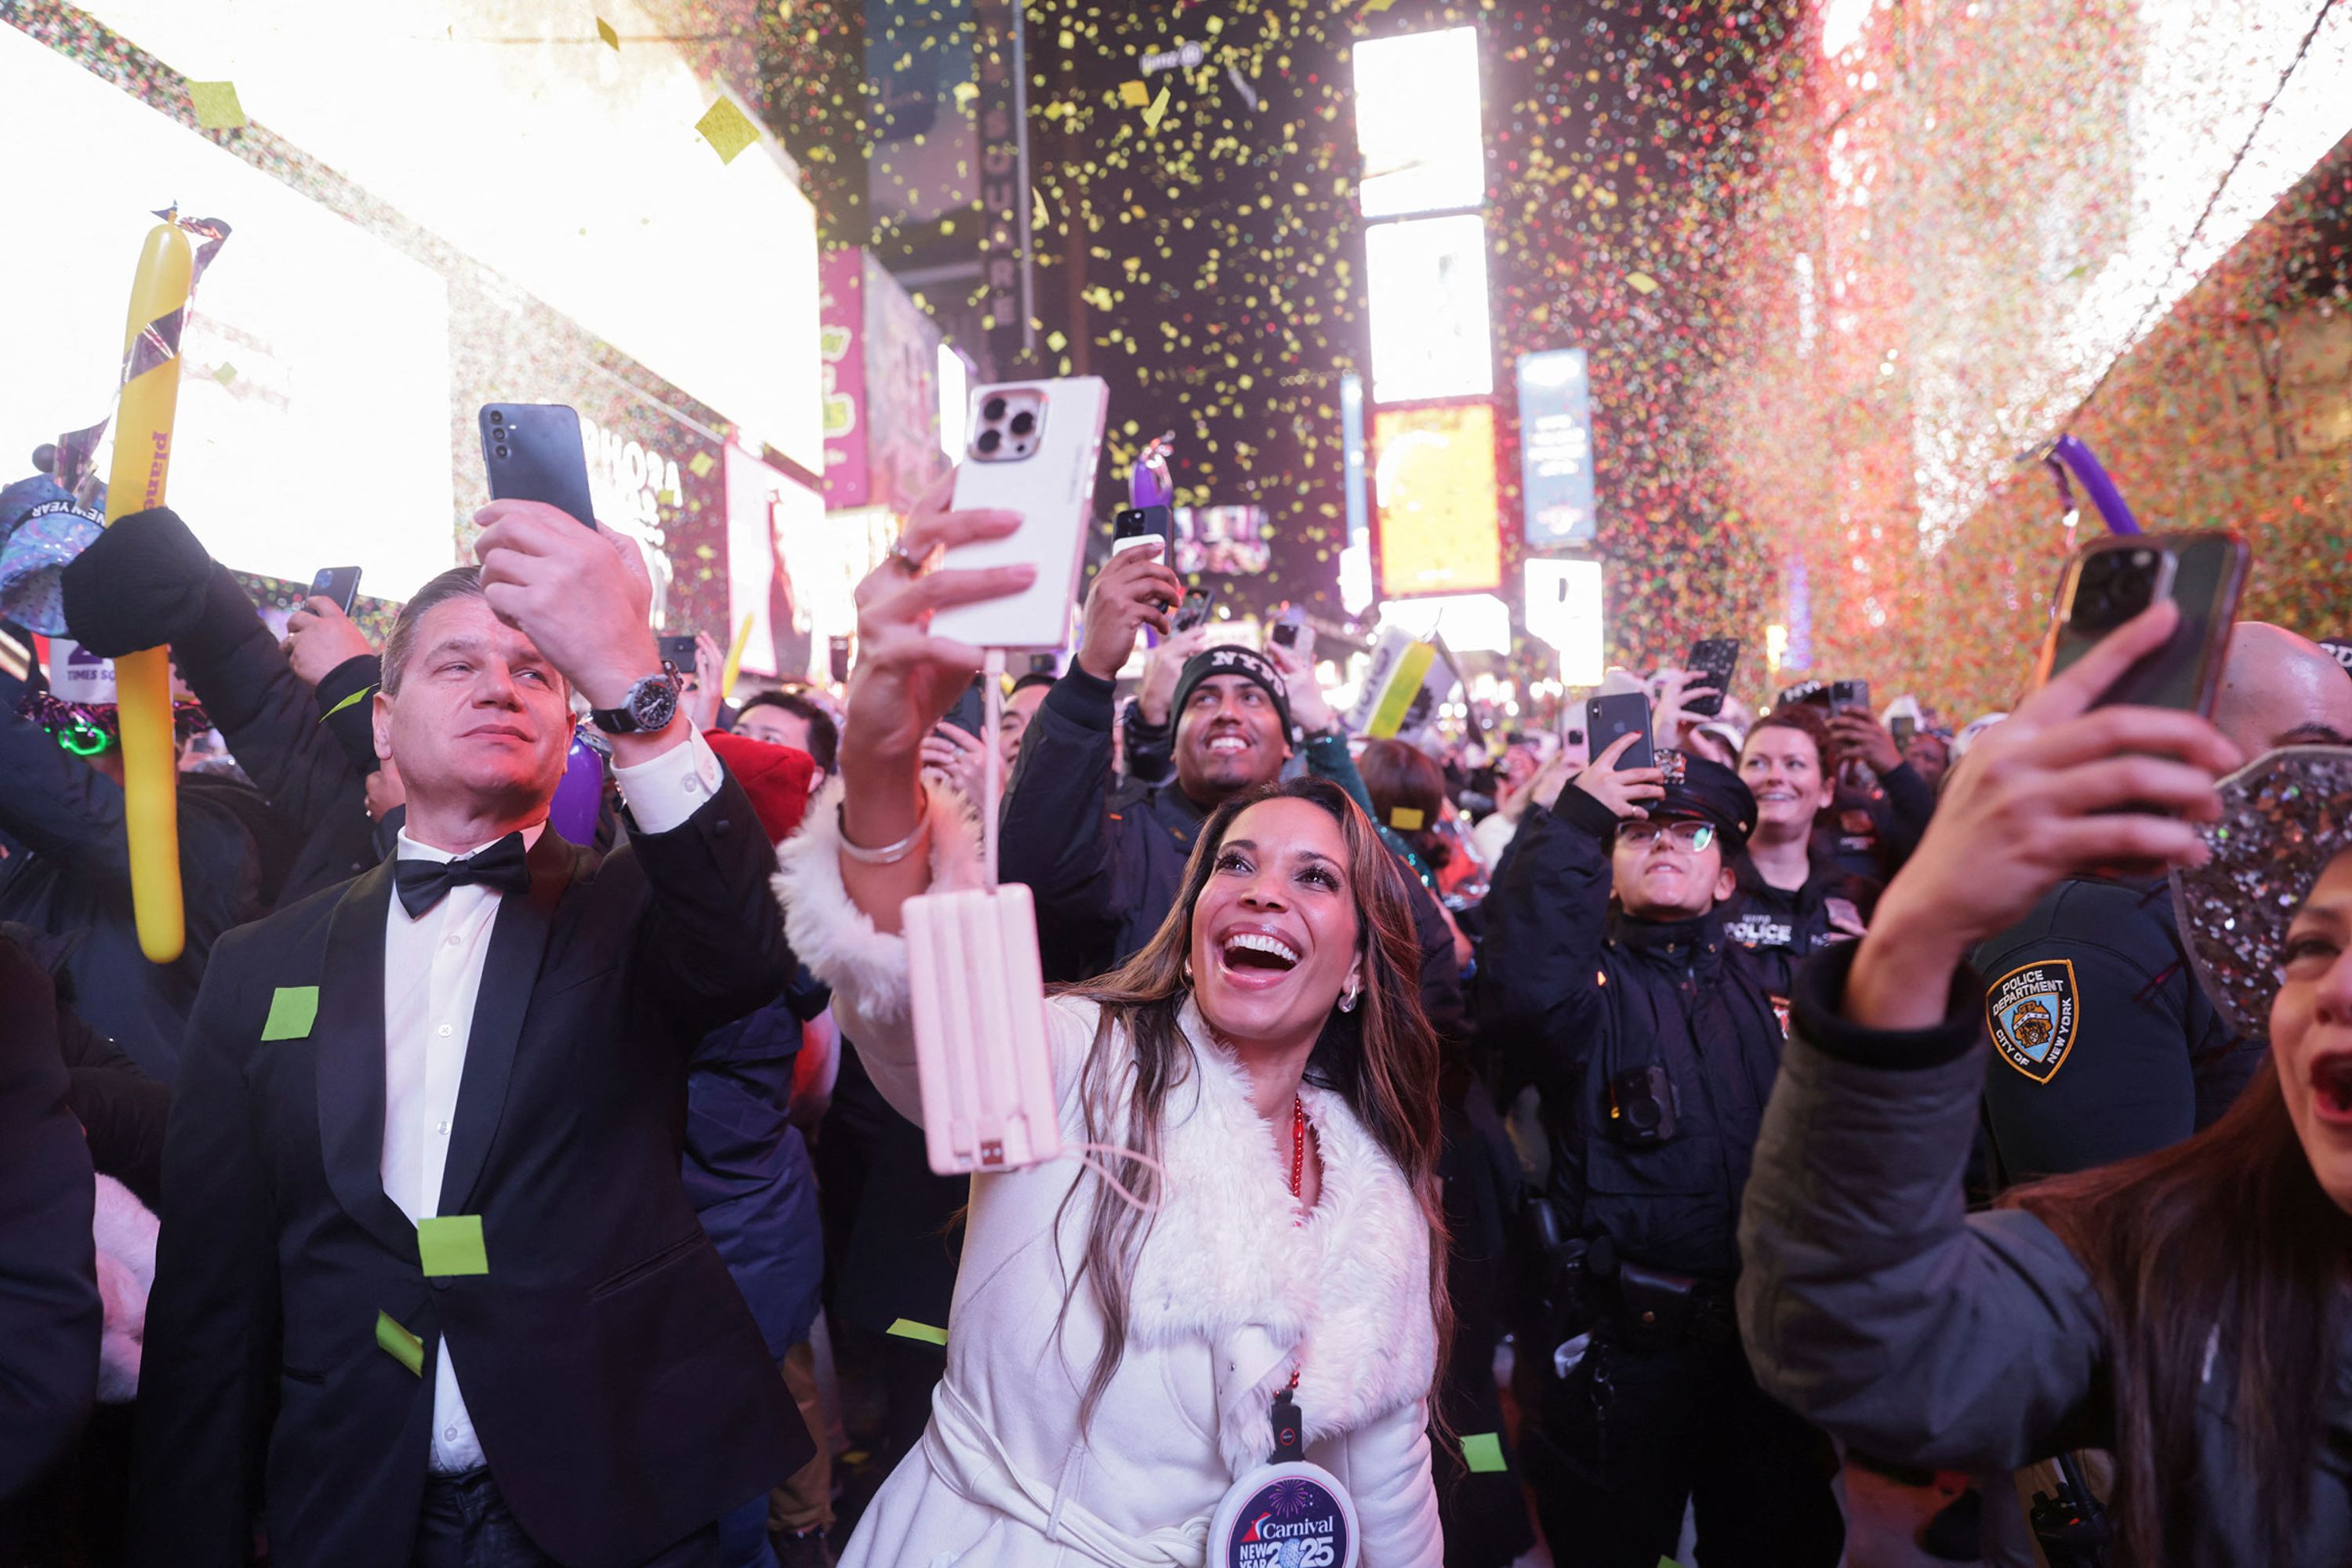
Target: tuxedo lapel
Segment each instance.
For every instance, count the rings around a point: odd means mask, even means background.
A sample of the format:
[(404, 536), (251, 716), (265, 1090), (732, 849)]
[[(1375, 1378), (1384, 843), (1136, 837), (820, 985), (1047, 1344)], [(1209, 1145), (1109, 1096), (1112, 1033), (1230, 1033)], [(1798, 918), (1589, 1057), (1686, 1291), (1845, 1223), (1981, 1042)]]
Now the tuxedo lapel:
[(577, 852), (550, 828), (542, 830), (528, 855), (531, 888), (527, 898), (501, 898), (476, 1002), (438, 1208), (444, 1215), (475, 1212), (475, 1190), (503, 1112), (519, 1040), (551, 928), (555, 908), (572, 876)]
[(381, 1169), (386, 1071), (384, 963), (387, 917), (394, 879), (392, 861), (387, 860), (356, 879), (331, 911), (314, 1026), (316, 1092), (323, 1162), (329, 1184), (347, 1214), (397, 1256), (416, 1256), (415, 1229), (383, 1189)]

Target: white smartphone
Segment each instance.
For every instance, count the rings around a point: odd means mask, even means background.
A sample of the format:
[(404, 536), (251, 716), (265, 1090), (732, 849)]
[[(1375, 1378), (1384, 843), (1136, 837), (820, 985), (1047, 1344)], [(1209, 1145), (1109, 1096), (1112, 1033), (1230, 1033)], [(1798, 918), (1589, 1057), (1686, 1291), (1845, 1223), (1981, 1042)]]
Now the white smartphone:
[(931, 633), (976, 647), (1017, 650), (1050, 649), (1064, 646), (1078, 586), (1108, 405), (1108, 386), (1100, 377), (1082, 377), (983, 384), (971, 393), (964, 453), (958, 470), (951, 505), (957, 510), (1000, 509), (1022, 512), (1022, 526), (1005, 538), (953, 547), (945, 553), (943, 565), (955, 570), (1029, 563), (1039, 569), (1032, 586), (1019, 595), (942, 609), (933, 618)]

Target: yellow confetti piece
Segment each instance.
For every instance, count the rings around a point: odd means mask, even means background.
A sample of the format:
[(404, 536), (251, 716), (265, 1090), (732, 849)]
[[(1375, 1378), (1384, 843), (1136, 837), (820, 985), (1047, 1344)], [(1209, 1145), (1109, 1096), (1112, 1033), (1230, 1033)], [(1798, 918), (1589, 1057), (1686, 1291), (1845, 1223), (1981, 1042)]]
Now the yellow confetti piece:
[(706, 477), (717, 464), (708, 452), (697, 452), (689, 461), (688, 468), (697, 478)]
[(718, 153), (723, 163), (730, 163), (743, 151), (758, 140), (758, 131), (730, 99), (721, 97), (713, 103), (694, 127)]
[(1061, 353), (1067, 345), (1068, 341), (1065, 333), (1057, 330), (1050, 334), (1046, 340), (1047, 348), (1056, 353)]
[(1169, 89), (1163, 86), (1152, 102), (1143, 109), (1142, 117), (1148, 132), (1155, 132), (1166, 112), (1170, 96)]
[(598, 35), (603, 42), (616, 51), (620, 48), (620, 38), (617, 32), (609, 22), (600, 16), (595, 19)]
[(978, 98), (979, 90), (976, 83), (968, 80), (959, 82), (953, 87), (951, 95), (959, 108), (968, 107)]
[(1391, 809), (1390, 816), (1390, 826), (1400, 832), (1420, 831), (1423, 826), (1425, 822), (1425, 813), (1420, 809), (1399, 806)]
[(206, 82), (190, 81), (187, 90), (200, 127), (208, 130), (233, 130), (244, 128), (249, 123), (233, 83), (226, 81)]
[(1626, 274), (1625, 282), (1637, 291), (1645, 295), (1658, 291), (1660, 285), (1646, 273), (1636, 271)]
[(376, 1341), (379, 1346), (413, 1373), (421, 1377), (423, 1358), (421, 1339), (380, 1310), (376, 1326)]
[(885, 1332), (890, 1335), (943, 1346), (947, 1343), (947, 1332), (944, 1329), (903, 1319), (894, 1321)]
[(1142, 109), (1150, 101), (1150, 95), (1148, 84), (1139, 79), (1121, 82), (1118, 89), (1119, 100), (1123, 107)]
[(216, 368), (213, 377), (224, 387), (233, 384), (237, 377), (237, 373), (233, 365), (225, 363)]

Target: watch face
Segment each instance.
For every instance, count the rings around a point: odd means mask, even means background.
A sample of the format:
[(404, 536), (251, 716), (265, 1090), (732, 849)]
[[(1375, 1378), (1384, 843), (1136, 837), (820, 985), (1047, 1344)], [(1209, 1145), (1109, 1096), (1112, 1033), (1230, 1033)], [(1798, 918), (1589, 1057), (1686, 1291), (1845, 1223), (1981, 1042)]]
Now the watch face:
[(656, 731), (667, 726), (676, 713), (678, 703), (677, 689), (672, 681), (664, 677), (652, 677), (642, 680), (632, 689), (628, 701), (629, 712), (642, 732)]

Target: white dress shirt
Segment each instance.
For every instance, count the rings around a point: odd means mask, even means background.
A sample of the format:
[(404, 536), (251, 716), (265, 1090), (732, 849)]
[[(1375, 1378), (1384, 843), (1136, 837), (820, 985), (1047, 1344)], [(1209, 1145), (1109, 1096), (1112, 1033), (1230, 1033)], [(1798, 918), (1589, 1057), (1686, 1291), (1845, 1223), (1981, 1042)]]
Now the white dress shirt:
[[(412, 920), (396, 894), (389, 902), (385, 943), (385, 1114), (379, 1164), (384, 1193), (413, 1221), (436, 1215), (478, 994), (502, 894), (479, 883), (455, 887), (433, 909)], [(716, 755), (698, 733), (644, 763), (614, 770), (639, 833), (658, 834), (682, 825), (719, 786), (723, 774)], [(444, 1474), (463, 1471), (485, 1462), (444, 1337), (436, 1366), (430, 1468)], [(404, 830), (398, 836), (396, 858), (449, 861), (461, 856), (415, 841)], [(527, 848), (547, 829), (544, 820), (522, 831)]]

